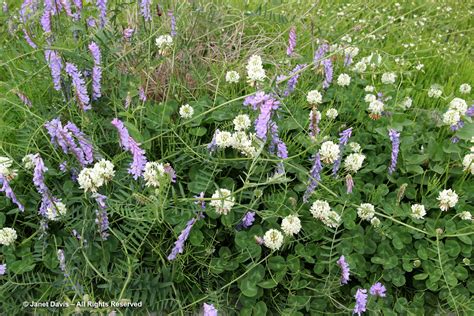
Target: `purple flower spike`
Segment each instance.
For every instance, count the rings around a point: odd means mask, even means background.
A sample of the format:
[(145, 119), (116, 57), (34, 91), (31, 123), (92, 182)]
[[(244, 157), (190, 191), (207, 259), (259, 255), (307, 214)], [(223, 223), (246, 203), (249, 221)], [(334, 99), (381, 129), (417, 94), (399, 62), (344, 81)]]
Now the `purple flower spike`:
[(272, 111), (278, 108), (279, 102), (269, 96), (265, 101), (261, 103), (259, 107), (260, 109), (260, 113), (258, 117), (255, 122), (256, 137), (266, 141), (268, 129), (271, 122), (271, 117)]
[(340, 267), (341, 271), (341, 284), (347, 284), (349, 280), (350, 273), (350, 269), (348, 264), (346, 261), (344, 256), (342, 255), (337, 261), (337, 265)]
[(150, 0), (141, 0), (140, 7), (140, 12), (143, 17), (145, 21), (150, 21), (152, 20), (150, 8), (151, 2)]
[(185, 243), (189, 236), (191, 230), (196, 221), (196, 218), (192, 218), (192, 219), (188, 221), (185, 228), (183, 229), (175, 243), (175, 245), (171, 252), (167, 258), (170, 261), (176, 259), (177, 255), (181, 253), (183, 253)]
[(145, 151), (140, 148), (138, 143), (129, 135), (128, 131), (122, 122), (118, 118), (114, 118), (111, 123), (117, 128), (119, 133), (121, 146), (124, 148), (122, 149), (129, 151), (133, 156), (133, 160), (128, 171), (134, 178), (136, 181), (142, 174), (147, 160), (145, 156)]
[(347, 194), (348, 194), (352, 193), (354, 185), (354, 182), (352, 176), (349, 174), (347, 174), (345, 179), (346, 181), (346, 190)]
[(353, 311), (354, 314), (358, 314), (359, 316), (364, 312), (366, 311), (367, 297), (368, 297), (367, 292), (367, 290), (363, 289), (358, 289), (355, 295), (356, 303), (356, 304)]
[(89, 103), (90, 101), (87, 91), (85, 83), (81, 73), (74, 64), (70, 63), (66, 63), (65, 72), (72, 78), (72, 82), (75, 90), (76, 99), (81, 109), (84, 111), (91, 109), (91, 107)]
[(170, 18), (170, 24), (171, 30), (170, 35), (174, 37), (177, 35), (176, 30), (176, 20), (172, 10), (170, 10), (168, 11), (168, 15)]
[(314, 62), (316, 67), (319, 66), (322, 59), (329, 49), (329, 48), (328, 44), (324, 43), (319, 46), (317, 51), (316, 51), (314, 56), (313, 61)]
[(174, 183), (176, 182), (176, 173), (175, 171), (170, 164), (168, 164), (168, 163), (164, 165), (164, 169), (165, 173), (167, 173), (170, 177), (171, 182)]
[(466, 111), (465, 114), (470, 117), (473, 117), (474, 115), (474, 105), (470, 106)]
[(24, 212), (25, 208), (24, 207), (18, 200), (14, 192), (10, 186), (9, 181), (6, 176), (0, 173), (0, 183), (1, 187), (0, 188), (0, 192), (4, 192), (6, 196), (7, 197), (15, 204), (16, 204), (20, 211)]
[(289, 41), (287, 49), (287, 55), (290, 56), (292, 55), (294, 50), (296, 46), (296, 29), (293, 25), (293, 27), (291, 27), (289, 34)]
[(299, 64), (292, 70), (290, 74), (291, 78), (289, 79), (287, 83), (287, 87), (283, 93), (283, 96), (287, 97), (288, 96), (294, 91), (300, 75), (299, 71), (300, 71), (308, 65), (305, 64)]
[(384, 285), (382, 284), (383, 283), (377, 282), (370, 288), (369, 292), (372, 296), (381, 297), (385, 297), (386, 295), (386, 289)]
[(123, 34), (124, 39), (126, 40), (130, 40), (133, 35), (135, 30), (134, 29), (129, 27), (129, 28), (124, 29)]
[(204, 303), (203, 306), (203, 316), (216, 316), (218, 315), (218, 311), (217, 310), (214, 306), (215, 305), (211, 304)]
[(92, 97), (93, 100), (96, 100), (101, 97), (101, 87), (102, 69), (100, 65), (101, 65), (101, 53), (99, 47), (95, 42), (91, 42), (91, 44), (89, 44), (89, 49), (93, 57), (94, 61), (94, 66), (92, 70), (92, 86), (93, 90)]
[(399, 150), (400, 140), (399, 142), (400, 133), (393, 129), (389, 129), (389, 136), (392, 143), (391, 162), (391, 163), (389, 167), (389, 174), (392, 174), (396, 169), (397, 161)]
[(269, 150), (271, 154), (276, 153), (276, 155), (280, 158), (284, 159), (288, 158), (288, 153), (286, 145), (279, 137), (278, 134), (278, 127), (276, 123), (272, 121), (270, 123), (271, 138), (272, 137), (270, 146)]
[(324, 67), (325, 78), (323, 84), (323, 88), (325, 89), (329, 88), (333, 78), (333, 66), (332, 62), (330, 58), (328, 58), (324, 60), (323, 59), (322, 63)]
[(200, 204), (202, 210), (203, 208), (203, 211), (206, 207), (206, 204), (204, 198), (204, 192), (201, 192), (199, 196), (193, 196), (198, 200), (193, 203), (198, 204)]
[(53, 84), (54, 88), (56, 91), (60, 91), (61, 87), (60, 80), (61, 82), (61, 74), (62, 64), (61, 59), (57, 52), (53, 50), (45, 50), (45, 57), (51, 71), (51, 75), (53, 79)]
[(99, 9), (99, 16), (100, 22), (99, 24), (101, 28), (104, 28), (107, 23), (107, 16), (106, 18), (107, 12), (107, 0), (97, 0), (96, 4), (98, 9)]
[(242, 227), (247, 228), (251, 227), (255, 219), (255, 212), (247, 212), (244, 216), (241, 223)]
[(352, 132), (352, 128), (348, 128), (340, 133), (339, 144), (340, 151), (340, 155), (333, 165), (333, 175), (336, 176), (339, 169), (342, 157), (342, 153), (345, 146), (346, 144), (347, 146), (348, 141), (351, 136)]
[(139, 88), (139, 100), (143, 102), (147, 101), (147, 99), (145, 91), (143, 87), (141, 85)]
[(23, 28), (24, 37), (29, 46), (30, 46), (34, 49), (37, 49), (38, 47), (32, 40), (30, 36), (26, 30), (24, 29)]
[(48, 34), (52, 33), (51, 24), (51, 17), (52, 13), (51, 9), (46, 6), (45, 7), (44, 12), (40, 20), (40, 23), (44, 32), (44, 33)]
[(108, 231), (109, 229), (109, 222), (106, 209), (107, 209), (107, 207), (105, 202), (106, 200), (106, 196), (96, 193), (93, 196), (95, 199), (97, 203), (99, 208), (96, 212), (96, 217), (95, 222), (98, 227), (98, 231), (102, 239), (103, 240), (107, 240), (107, 239), (109, 235)]
[(320, 172), (322, 171), (323, 167), (321, 162), (319, 153), (317, 153), (314, 157), (313, 165), (310, 171), (310, 180), (307, 188), (304, 194), (303, 198), (303, 202), (306, 203), (311, 195), (314, 191), (318, 184), (321, 180)]
[(32, 107), (32, 103), (27, 96), (20, 92), (15, 93), (17, 94), (17, 95), (24, 104), (29, 107)]
[(5, 275), (5, 274), (7, 270), (7, 265), (5, 264), (0, 264), (0, 275)]

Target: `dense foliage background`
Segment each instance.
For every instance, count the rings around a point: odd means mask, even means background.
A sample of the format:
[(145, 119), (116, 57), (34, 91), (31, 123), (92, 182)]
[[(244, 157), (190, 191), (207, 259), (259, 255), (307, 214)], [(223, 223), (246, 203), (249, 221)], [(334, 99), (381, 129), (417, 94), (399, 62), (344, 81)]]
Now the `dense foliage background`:
[[(463, 170), (463, 157), (471, 151), (474, 124), (467, 116), (463, 127), (454, 132), (443, 123), (443, 115), (454, 96), (472, 104), (472, 94), (460, 94), (459, 85), (472, 82), (472, 9), (467, 2), (320, 1), (313, 4), (306, 1), (162, 1), (151, 6), (152, 21), (146, 21), (141, 14), (141, 1), (107, 1), (106, 26), (99, 27), (100, 10), (94, 1), (84, 1), (80, 19), (73, 19), (63, 10), (52, 16), (52, 33), (45, 34), (39, 23), (44, 11), (43, 1), (32, 1), (27, 20), (20, 17), (20, 1), (7, 1), (7, 9), (0, 13), (0, 156), (10, 157), (18, 174), (10, 183), (19, 200), (26, 206), (23, 213), (0, 192), (0, 227), (13, 227), (19, 236), (13, 245), (0, 247), (0, 260), (8, 269), (0, 278), (0, 308), (1, 314), (88, 312), (191, 314), (200, 311), (203, 303), (212, 304), (223, 314), (261, 315), (268, 314), (292, 315), (349, 314), (354, 308), (356, 290), (381, 281), (387, 289), (386, 298), (369, 297), (367, 309), (370, 314), (451, 314), (466, 315), (474, 313), (472, 247), (474, 233), (472, 220), (461, 220), (461, 212), (474, 212), (474, 185), (471, 172)], [(296, 64), (308, 64), (300, 74), (295, 91), (287, 97), (279, 95), (280, 107), (273, 115), (281, 139), (287, 146), (288, 156), (285, 160), (269, 152), (268, 145), (257, 141), (257, 154), (250, 158), (230, 148), (212, 153), (207, 149), (216, 130), (232, 131), (234, 116), (247, 113), (253, 122), (260, 113), (242, 105), (245, 98), (259, 90), (278, 95)], [(95, 160), (108, 159), (115, 165), (115, 178), (99, 191), (107, 197), (108, 239), (102, 240), (95, 223), (97, 206), (90, 193), (80, 188), (73, 176), (81, 170), (76, 158), (52, 144), (44, 123), (59, 117), (63, 124), (71, 120), (85, 133), (93, 145)], [(313, 158), (325, 140), (338, 141), (340, 133), (352, 126), (351, 142), (358, 142), (366, 158), (361, 170), (353, 176), (355, 186), (351, 195), (346, 192), (344, 169), (334, 178), (331, 167), (324, 167), (318, 186), (306, 203), (302, 199), (310, 181)], [(64, 62), (74, 63), (83, 74), (90, 92), (93, 60), (88, 46), (94, 40), (102, 52), (102, 95), (87, 112), (78, 106), (72, 81), (62, 70), (60, 92), (54, 89), (45, 49), (56, 50)], [(131, 135), (146, 152), (148, 160), (171, 164), (177, 175), (176, 182), (150, 188), (126, 172), (132, 156), (121, 148), (117, 129), (110, 123), (114, 117), (122, 120)], [(50, 221), (45, 232), (38, 209), (42, 200), (33, 183), (32, 172), (21, 163), (24, 155), (39, 153), (46, 165), (45, 181), (53, 194), (68, 207), (60, 221)], [(331, 52), (335, 78), (327, 90), (322, 88), (325, 72), (312, 59), (323, 42), (360, 48), (351, 66), (344, 66), (344, 56)], [(282, 247), (274, 252), (255, 241), (269, 229), (280, 227), (282, 217), (297, 213), (303, 229), (293, 237), (286, 236)], [(328, 227), (311, 215), (310, 208), (314, 200), (325, 200), (343, 219), (337, 228)], [(171, 262), (167, 258), (183, 228), (202, 209), (196, 197), (203, 191), (207, 206), (191, 230), (183, 252)], [(308, 91), (318, 89), (322, 94), (320, 131), (316, 138), (310, 137)], [(261, 55), (267, 77), (258, 90), (246, 82), (246, 63), (251, 55)], [(368, 118), (365, 87), (369, 84), (384, 95), (386, 108), (380, 120)], [(216, 188), (230, 189), (236, 203), (228, 215), (218, 215), (209, 203)], [(143, 301), (141, 309), (76, 307), (77, 301)], [(168, 54), (159, 54), (155, 39), (172, 31), (170, 9), (176, 21), (176, 35)], [(400, 131), (400, 147), (396, 172), (388, 174), (392, 148), (388, 129)], [(455, 207), (444, 212), (439, 209), (438, 193), (452, 188), (460, 198)], [(356, 216), (360, 203), (373, 203), (380, 225), (372, 225)], [(352, 66), (363, 57), (377, 53), (382, 59), (378, 66), (357, 74)], [(341, 286), (337, 261), (344, 254), (351, 271), (350, 283)], [(70, 308), (22, 308), (22, 302), (70, 302)], [(297, 42), (293, 55), (286, 55), (290, 27), (295, 26)], [(410, 206), (423, 203), (427, 213), (424, 219), (413, 219)], [(239, 225), (247, 211), (256, 211), (255, 222), (247, 229)], [(179, 116), (180, 105), (191, 105), (195, 112), (189, 120)], [(388, 71), (398, 75), (395, 84), (383, 84), (379, 78)], [(344, 88), (335, 83), (342, 72), (351, 75), (350, 85)], [(224, 78), (230, 69), (240, 72), (239, 83), (229, 83)], [(441, 98), (428, 97), (428, 92), (435, 83), (442, 88)], [(58, 248), (64, 251), (66, 271), (59, 265)], [(325, 114), (327, 109), (336, 108), (339, 116), (331, 120)], [(135, 30), (129, 41), (122, 36), (127, 27)], [(24, 38), (24, 29), (37, 47), (33, 49)], [(409, 109), (402, 105), (407, 96), (414, 101)], [(25, 105), (19, 95), (29, 98), (32, 107)], [(282, 162), (285, 173), (274, 176)], [(59, 165), (66, 160), (68, 168), (64, 173)], [(95, 18), (95, 27), (87, 20)], [(146, 98), (139, 95), (142, 87)]]

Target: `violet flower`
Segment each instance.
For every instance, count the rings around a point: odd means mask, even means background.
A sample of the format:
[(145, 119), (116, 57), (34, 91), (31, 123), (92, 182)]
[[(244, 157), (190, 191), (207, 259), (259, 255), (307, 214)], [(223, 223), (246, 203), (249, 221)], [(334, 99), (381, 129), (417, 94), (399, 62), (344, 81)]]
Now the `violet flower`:
[(216, 316), (218, 315), (218, 311), (217, 310), (214, 306), (215, 305), (211, 304), (204, 303), (203, 306), (203, 316)]
[(319, 46), (317, 52), (316, 50), (315, 54), (313, 58), (313, 61), (316, 67), (320, 65), (321, 61), (326, 53), (327, 53), (329, 49), (329, 45), (326, 43), (324, 43)]
[(266, 140), (269, 125), (271, 121), (271, 117), (272, 111), (277, 109), (280, 103), (271, 97), (270, 97), (259, 105), (260, 113), (255, 122), (256, 136), (262, 140)]
[(451, 131), (456, 131), (460, 129), (464, 126), (464, 122), (463, 120), (459, 120), (456, 124), (450, 126)]
[(168, 15), (170, 18), (170, 24), (171, 30), (170, 34), (173, 38), (174, 37), (177, 35), (176, 30), (176, 20), (172, 10), (170, 10), (168, 11)]
[(282, 96), (286, 97), (288, 96), (295, 90), (300, 74), (299, 72), (307, 66), (306, 64), (298, 64), (290, 73), (291, 78), (289, 80), (288, 78), (287, 87), (284, 91)]
[(296, 29), (294, 26), (290, 28), (289, 35), (289, 41), (287, 49), (287, 55), (290, 56), (292, 55), (294, 50), (296, 46)]
[(107, 16), (106, 18), (107, 12), (107, 0), (97, 0), (96, 3), (96, 5), (99, 10), (99, 16), (100, 24), (99, 22), (100, 28), (104, 28), (107, 23)]
[(288, 153), (286, 145), (279, 137), (278, 134), (278, 127), (276, 123), (272, 121), (270, 121), (270, 129), (272, 138), (271, 141), (270, 148), (269, 150), (272, 154), (276, 152), (276, 155), (280, 158), (284, 159), (288, 158)]
[(70, 63), (66, 63), (65, 72), (72, 78), (72, 82), (75, 90), (76, 99), (81, 109), (84, 111), (91, 109), (91, 107), (89, 103), (90, 101), (87, 91), (85, 83), (81, 73), (74, 64)]
[(66, 267), (64, 251), (62, 249), (58, 249), (57, 252), (57, 256), (59, 263), (60, 270), (63, 272), (65, 277), (68, 277), (68, 272), (67, 274)]
[(9, 181), (6, 176), (0, 173), (0, 183), (1, 187), (0, 188), (0, 192), (4, 192), (7, 198), (8, 198), (15, 204), (16, 204), (20, 211), (24, 212), (25, 208), (24, 207), (18, 200), (15, 194), (10, 185)]
[(4, 13), (8, 13), (8, 4), (5, 2), (3, 2), (2, 6), (2, 10)]
[(203, 208), (203, 211), (206, 207), (206, 204), (204, 198), (204, 192), (200, 192), (199, 196), (194, 196), (197, 200), (193, 203), (198, 204), (200, 204), (202, 210)]
[(147, 101), (147, 99), (145, 91), (141, 85), (139, 88), (139, 100), (143, 102)]
[(82, 4), (82, 0), (73, 0), (74, 4), (76, 8), (75, 20), (79, 20), (81, 16), (82, 6), (83, 6)]
[(101, 53), (99, 47), (95, 42), (91, 42), (91, 44), (89, 44), (89, 49), (93, 57), (94, 61), (94, 66), (92, 70), (92, 86), (93, 90), (92, 97), (93, 100), (96, 100), (101, 97), (101, 85), (102, 69), (100, 65), (101, 65)]
[(86, 21), (88, 26), (91, 27), (96, 27), (97, 23), (95, 19), (92, 17), (88, 17)]
[(343, 150), (346, 145), (347, 145), (348, 141), (351, 136), (352, 132), (352, 128), (348, 128), (340, 133), (339, 144), (340, 151), (340, 155), (333, 165), (333, 175), (336, 176), (341, 164)]
[(367, 297), (368, 297), (366, 289), (358, 289), (355, 295), (356, 303), (356, 304), (353, 311), (354, 314), (358, 314), (359, 316), (364, 312), (366, 311)]
[(75, 20), (76, 18), (76, 16), (72, 13), (71, 4), (69, 0), (59, 0), (59, 1), (67, 15)]
[(332, 62), (330, 58), (328, 58), (324, 60), (323, 59), (322, 63), (324, 67), (325, 78), (323, 82), (323, 88), (325, 89), (329, 88), (331, 81), (332, 83), (333, 77), (333, 66)]
[(24, 0), (21, 5), (19, 12), (21, 22), (25, 25), (27, 21), (31, 16), (32, 14), (36, 12), (38, 6), (37, 1), (33, 0)]
[(176, 182), (176, 173), (175, 171), (169, 163), (168, 163), (164, 165), (164, 169), (165, 173), (169, 175), (171, 182), (174, 183)]
[(59, 117), (46, 123), (45, 127), (51, 137), (51, 143), (56, 146), (60, 146), (65, 154), (71, 153), (75, 155), (79, 162), (83, 167), (93, 162), (93, 149), (92, 145), (83, 132), (73, 123), (69, 122), (63, 127)]
[(453, 137), (452, 136), (450, 140), (451, 142), (452, 143), (458, 143), (460, 139), (458, 138), (460, 137), (454, 136)]
[(342, 256), (337, 260), (337, 265), (340, 267), (341, 271), (341, 284), (347, 284), (349, 280), (350, 273), (350, 269), (348, 264), (345, 259), (344, 255), (340, 255)]
[(345, 67), (349, 66), (352, 62), (352, 55), (350, 54), (346, 54), (344, 60), (344, 65)]
[(140, 12), (143, 17), (145, 21), (150, 21), (152, 20), (150, 8), (151, 2), (150, 0), (141, 0), (140, 7)]
[(95, 199), (97, 203), (99, 208), (96, 212), (96, 217), (95, 222), (98, 227), (98, 231), (102, 240), (107, 240), (107, 239), (109, 235), (108, 231), (109, 229), (109, 222), (107, 214), (107, 207), (105, 202), (106, 198), (106, 196), (96, 193), (92, 195)]
[(211, 141), (207, 146), (207, 147), (211, 154), (212, 153), (216, 151), (218, 147), (216, 141), (216, 137), (220, 132), (220, 130), (218, 129), (216, 129), (213, 135), (213, 137)]
[(317, 110), (314, 107), (310, 112), (310, 119), (309, 124), (310, 136), (314, 137), (318, 134), (320, 130), (318, 126), (320, 121), (321, 117)]
[(122, 34), (123, 34), (124, 39), (126, 40), (130, 40), (133, 35), (135, 30), (134, 29), (129, 27), (129, 28), (124, 29)]
[(57, 52), (53, 50), (45, 50), (45, 57), (51, 71), (51, 75), (53, 79), (53, 86), (56, 91), (60, 91), (61, 87), (61, 73), (62, 65), (61, 58)]
[(352, 193), (354, 185), (354, 182), (352, 176), (349, 174), (347, 174), (345, 179), (346, 181), (346, 190), (347, 194), (348, 194)]
[(196, 221), (196, 218), (193, 218), (187, 222), (186, 226), (179, 235), (171, 252), (167, 258), (170, 261), (176, 259), (177, 255), (184, 252), (184, 245), (186, 241), (189, 236), (191, 230)]
[(16, 92), (16, 94), (19, 98), (26, 106), (31, 107), (32, 107), (32, 103), (27, 96), (20, 92)]
[(321, 180), (320, 172), (321, 172), (323, 167), (321, 162), (319, 153), (316, 153), (313, 159), (313, 165), (310, 171), (310, 181), (306, 190), (303, 196), (303, 202), (306, 203), (311, 195), (314, 191), (318, 184)]
[(372, 296), (381, 297), (385, 297), (386, 295), (386, 289), (384, 285), (382, 283), (378, 282), (371, 286), (369, 292)]
[(7, 270), (7, 265), (5, 264), (0, 264), (0, 275), (5, 275), (5, 274)]
[(389, 129), (389, 136), (392, 143), (391, 162), (391, 163), (389, 167), (389, 174), (392, 174), (396, 169), (397, 161), (399, 150), (400, 140), (399, 142), (400, 133), (393, 129)]
[(473, 117), (474, 115), (474, 105), (471, 106), (466, 110), (465, 115), (471, 117)]
[(118, 118), (114, 118), (111, 123), (116, 127), (119, 133), (121, 146), (124, 148), (122, 149), (129, 151), (133, 156), (133, 160), (128, 171), (134, 178), (136, 181), (142, 174), (147, 160), (145, 156), (145, 151), (140, 148), (138, 143), (129, 135), (128, 131), (122, 122)]
[(249, 210), (244, 216), (241, 223), (242, 227), (245, 228), (251, 227), (255, 219), (255, 212), (250, 212)]
[(42, 201), (39, 210), (39, 214), (43, 216), (43, 217), (47, 217), (47, 209), (54, 206), (55, 202), (58, 202), (59, 200), (52, 196), (50, 194), (49, 190), (44, 181), (44, 173), (48, 170), (39, 154), (35, 154), (34, 163), (33, 182), (38, 192), (42, 197)]
[(32, 40), (30, 36), (26, 30), (24, 29), (23, 28), (24, 37), (29, 46), (33, 48), (33, 49), (37, 49), (38, 47)]
[(40, 23), (44, 32), (47, 34), (48, 34), (52, 33), (51, 24), (51, 16), (52, 14), (51, 9), (46, 6), (45, 6), (43, 15), (42, 16), (40, 20)]

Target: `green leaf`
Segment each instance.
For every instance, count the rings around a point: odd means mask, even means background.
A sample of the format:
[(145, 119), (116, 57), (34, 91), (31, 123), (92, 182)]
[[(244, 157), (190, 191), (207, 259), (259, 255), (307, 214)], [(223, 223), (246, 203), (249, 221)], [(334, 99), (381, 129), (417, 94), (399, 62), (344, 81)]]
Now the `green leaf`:
[(255, 282), (254, 282), (249, 278), (243, 278), (239, 284), (239, 287), (243, 295), (247, 296), (248, 297), (253, 297), (257, 295), (258, 291), (258, 289)]

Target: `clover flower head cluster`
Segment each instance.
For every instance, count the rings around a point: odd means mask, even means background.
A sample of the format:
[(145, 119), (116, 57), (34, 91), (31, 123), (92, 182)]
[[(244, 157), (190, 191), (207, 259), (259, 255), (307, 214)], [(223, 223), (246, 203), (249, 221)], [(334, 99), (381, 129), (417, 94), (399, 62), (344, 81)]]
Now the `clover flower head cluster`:
[(14, 243), (17, 238), (17, 234), (15, 229), (7, 227), (0, 229), (0, 245), (3, 245), (8, 246)]
[(351, 153), (345, 158), (344, 163), (344, 167), (347, 172), (356, 173), (359, 171), (366, 157), (364, 154), (360, 153)]
[(372, 119), (376, 119), (380, 118), (384, 110), (384, 104), (382, 101), (375, 99), (371, 101), (370, 102), (368, 107), (369, 115)]
[(235, 131), (243, 131), (247, 130), (250, 126), (251, 125), (251, 121), (248, 115), (246, 114), (240, 114), (235, 117), (233, 121)]
[(160, 35), (160, 36), (156, 38), (155, 43), (158, 48), (158, 50), (159, 54), (163, 55), (167, 55), (169, 53), (173, 43), (173, 39), (171, 35), (165, 34), (167, 35)]
[(186, 105), (182, 105), (179, 110), (179, 114), (182, 118), (187, 119), (193, 118), (192, 117), (194, 113), (194, 108), (188, 104), (184, 104)]
[(47, 207), (46, 212), (46, 217), (47, 219), (52, 221), (56, 221), (60, 219), (60, 217), (65, 215), (67, 211), (66, 205), (60, 201), (56, 201)]
[(156, 162), (147, 162), (144, 169), (143, 177), (146, 182), (146, 186), (150, 187), (154, 187), (156, 188), (161, 186), (165, 182), (175, 182), (175, 173), (172, 167), (168, 164), (164, 164)]
[(93, 168), (86, 168), (82, 169), (77, 178), (80, 187), (86, 191), (95, 192), (102, 186), (112, 180), (115, 174), (114, 167), (113, 163), (107, 160), (102, 159), (102, 160), (94, 164)]
[(260, 56), (258, 55), (252, 55), (249, 59), (248, 63), (246, 67), (247, 71), (247, 75), (248, 81), (252, 86), (257, 82), (262, 82), (266, 77), (265, 70), (263, 69), (262, 60)]
[(340, 149), (339, 145), (331, 141), (325, 141), (321, 146), (319, 153), (322, 161), (327, 164), (331, 164), (335, 162), (338, 158), (340, 153)]
[(459, 215), (462, 220), (466, 220), (471, 221), (473, 220), (472, 214), (468, 211), (464, 211), (459, 214)]
[[(213, 141), (216, 147), (224, 149), (227, 148), (232, 148), (238, 150), (243, 154), (247, 156), (252, 156), (256, 153), (256, 149), (253, 145), (254, 134), (249, 133), (249, 134), (243, 131), (238, 131), (233, 133), (225, 131), (216, 130)], [(246, 122), (238, 122), (238, 124), (234, 124), (237, 130), (237, 127), (242, 128), (245, 126)], [(212, 142), (210, 146), (214, 145)]]
[(310, 211), (314, 218), (321, 220), (326, 226), (334, 228), (338, 227), (341, 221), (340, 215), (334, 211), (332, 211), (330, 207), (328, 202), (323, 200), (317, 200), (311, 205)]
[(313, 105), (316, 105), (322, 103), (322, 97), (321, 93), (317, 90), (312, 90), (307, 93), (307, 102)]
[(374, 205), (373, 205), (369, 203), (362, 203), (357, 209), (357, 213), (360, 218), (364, 220), (370, 221), (375, 215), (375, 210)]
[(13, 162), (10, 158), (6, 157), (0, 156), (0, 175), (4, 177), (8, 180), (11, 180), (16, 177), (17, 173), (17, 170), (12, 168), (12, 164)]
[(383, 73), (381, 79), (382, 83), (385, 84), (394, 84), (396, 80), (397, 77), (395, 73), (389, 72), (391, 73)]
[(226, 74), (225, 79), (227, 83), (238, 83), (240, 79), (240, 77), (239, 72), (231, 70), (233, 71), (228, 71)]
[(264, 245), (272, 250), (279, 250), (283, 244), (284, 238), (283, 234), (278, 230), (276, 229), (270, 229), (265, 233), (263, 237), (263, 241)]
[(442, 91), (438, 86), (431, 86), (429, 90), (428, 91), (428, 97), (437, 99), (441, 97), (443, 92)]
[(474, 175), (474, 153), (470, 153), (464, 156), (462, 164), (463, 164), (463, 170), (468, 172), (473, 175)]
[(459, 88), (459, 92), (462, 94), (469, 94), (471, 91), (471, 85), (467, 83), (463, 83), (465, 84), (461, 84)]
[(344, 87), (349, 86), (351, 81), (351, 77), (347, 74), (343, 73), (338, 76), (337, 83), (339, 86)]
[(425, 206), (421, 204), (413, 204), (411, 207), (411, 216), (416, 219), (423, 219), (426, 214)]
[(456, 130), (460, 123), (462, 127), (463, 122), (462, 120), (464, 116), (468, 115), (468, 107), (466, 101), (460, 98), (455, 97), (449, 104), (449, 108), (443, 115), (443, 124), (450, 126), (454, 130)]
[(454, 207), (457, 204), (458, 200), (458, 196), (454, 190), (450, 189), (445, 189), (439, 193), (439, 195), (437, 199), (439, 202), (439, 206), (442, 211), (446, 211), (450, 208)]
[(287, 235), (291, 236), (295, 234), (298, 234), (302, 227), (301, 225), (301, 221), (298, 217), (297, 215), (287, 215), (282, 221), (281, 226), (281, 230)]
[(329, 108), (326, 112), (326, 116), (331, 120), (332, 120), (336, 119), (338, 115), (338, 111), (334, 108)]
[(223, 215), (227, 215), (235, 204), (235, 199), (232, 195), (232, 192), (229, 190), (220, 188), (216, 190), (214, 194), (212, 196), (212, 200), (210, 203), (211, 206), (215, 208), (216, 213)]

